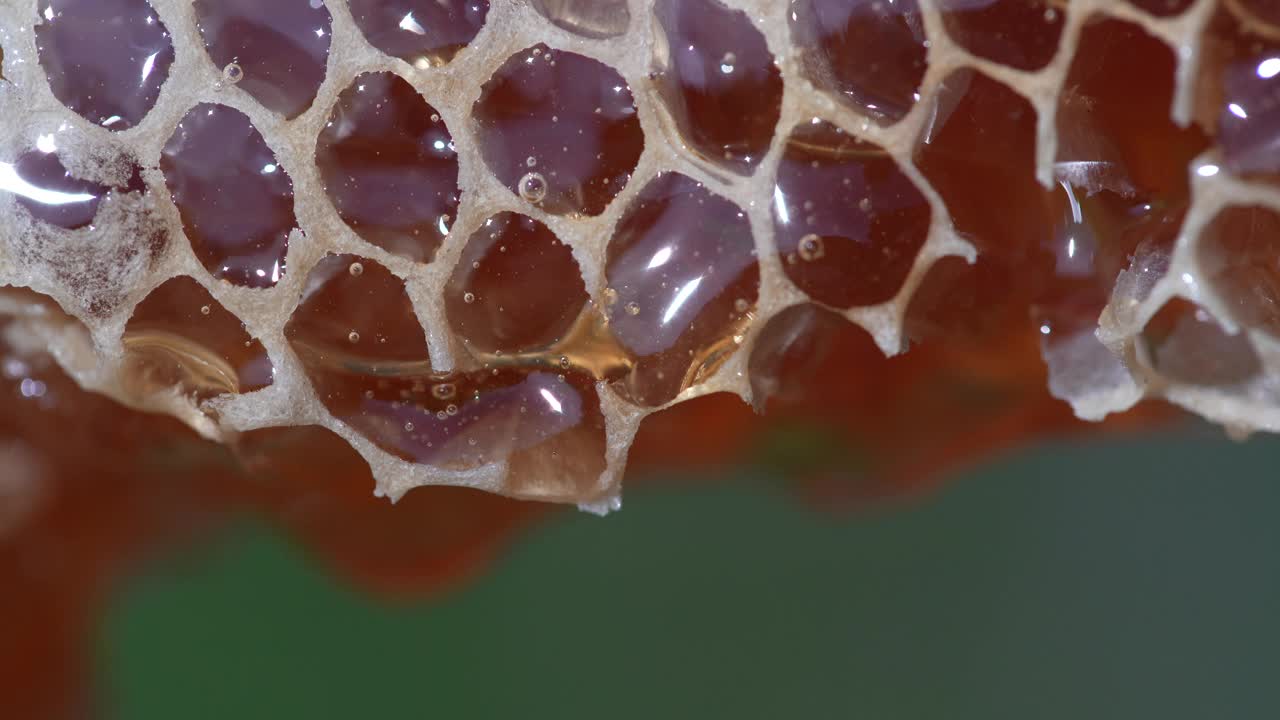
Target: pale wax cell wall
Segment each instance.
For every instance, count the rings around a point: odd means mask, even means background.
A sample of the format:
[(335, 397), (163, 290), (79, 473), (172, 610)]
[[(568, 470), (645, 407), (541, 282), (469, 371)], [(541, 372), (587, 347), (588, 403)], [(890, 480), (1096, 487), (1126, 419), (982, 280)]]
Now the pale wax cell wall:
[[(958, 202), (932, 173), (950, 117), (978, 87), (1033, 111), (1035, 176), (1044, 190), (1129, 192), (1106, 148), (1088, 143), (1089, 103), (1073, 104), (1075, 51), (1108, 21), (1163, 43), (1174, 57), (1172, 96), (1162, 120), (1174, 127), (1198, 122), (1220, 138), (1186, 167), (1191, 203), (1167, 242), (1140, 245), (1097, 320), (1045, 343), (1051, 389), (1090, 419), (1160, 396), (1239, 430), (1280, 430), (1274, 278), (1234, 259), (1233, 242), (1274, 248), (1280, 202), (1253, 112), (1265, 115), (1269, 90), (1221, 70), (1262, 63), (1279, 34), (1250, 2), (951, 0), (631, 0), (280, 0), (9, 0), (0, 4), (0, 176), (0, 282), (50, 297), (62, 311), (13, 300), (4, 309), (21, 316), (8, 341), (53, 356), (81, 384), (138, 408), (174, 414), (211, 439), (269, 426), (319, 425), (338, 433), (370, 463), (382, 494), (395, 498), (419, 484), (453, 484), (607, 510), (618, 505), (626, 453), (643, 417), (702, 394), (728, 391), (753, 400), (748, 364), (762, 334), (786, 334), (778, 313), (806, 302), (829, 308), (865, 329), (887, 355), (906, 351), (908, 306), (935, 263), (947, 257), (973, 262), (985, 241), (958, 222)], [(1197, 356), (1208, 343), (1231, 358), (1208, 366)]]

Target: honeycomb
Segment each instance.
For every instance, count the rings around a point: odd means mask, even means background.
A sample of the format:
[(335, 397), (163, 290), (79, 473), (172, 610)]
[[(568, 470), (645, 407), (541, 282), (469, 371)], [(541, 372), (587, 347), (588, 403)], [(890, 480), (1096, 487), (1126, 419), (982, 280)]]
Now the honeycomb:
[(49, 356), (81, 386), (136, 409), (174, 416), (207, 438), (233, 445), (252, 430), (321, 427), (341, 437), (371, 466), (379, 494), (396, 499), (418, 485), (456, 485), (604, 511), (618, 507), (625, 459), (644, 417), (711, 393), (732, 393), (761, 408), (787, 384), (807, 381), (799, 356), (820, 312), (863, 329), (886, 356), (1004, 323), (1040, 337), (1051, 392), (1090, 420), (1160, 397), (1239, 432), (1280, 429), (1280, 265), (1280, 153), (1272, 126), (1280, 75), (1280, 13), (1262, 0), (135, 0), (7, 0), (0, 4), (0, 268), (6, 344), (20, 353)]

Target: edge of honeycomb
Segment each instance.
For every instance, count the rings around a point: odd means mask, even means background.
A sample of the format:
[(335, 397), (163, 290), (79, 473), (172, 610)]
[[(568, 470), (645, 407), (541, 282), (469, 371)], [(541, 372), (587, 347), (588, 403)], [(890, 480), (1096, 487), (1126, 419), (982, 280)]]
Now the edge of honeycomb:
[[(759, 331), (775, 314), (810, 299), (786, 277), (775, 249), (768, 203), (785, 141), (794, 126), (819, 118), (886, 149), (926, 197), (933, 211), (929, 236), (898, 296), (883, 304), (840, 312), (891, 355), (904, 350), (903, 315), (917, 287), (934, 262), (950, 255), (973, 261), (975, 249), (954, 230), (941, 198), (912, 162), (912, 152), (941, 80), (962, 67), (977, 70), (1023, 95), (1038, 112), (1038, 177), (1047, 187), (1052, 183), (1057, 99), (1085, 21), (1100, 14), (1134, 23), (1174, 48), (1179, 65), (1172, 117), (1185, 126), (1191, 119), (1202, 31), (1217, 4), (1201, 0), (1181, 16), (1163, 20), (1112, 0), (1073, 0), (1056, 58), (1041, 72), (1021, 72), (975, 57), (948, 38), (934, 0), (920, 0), (930, 44), (921, 98), (902, 121), (886, 128), (869, 121), (805, 80), (788, 36), (787, 3), (770, 0), (723, 0), (746, 12), (766, 39), (785, 80), (780, 120), (768, 153), (751, 177), (725, 176), (684, 148), (649, 76), (655, 33), (651, 0), (630, 0), (631, 26), (622, 37), (596, 41), (569, 33), (518, 0), (493, 0), (487, 21), (476, 39), (444, 67), (420, 69), (374, 50), (355, 26), (344, 0), (327, 0), (333, 20), (328, 72), (310, 109), (290, 122), (266, 110), (241, 90), (221, 83), (221, 71), (206, 57), (189, 0), (150, 0), (173, 36), (176, 58), (156, 106), (138, 127), (114, 134), (69, 112), (53, 97), (37, 59), (34, 42), (35, 0), (0, 5), (0, 44), (5, 50), (0, 96), (0, 154), (13, 155), (33, 145), (39, 133), (62, 127), (67, 166), (92, 178), (110, 175), (122, 149), (142, 164), (154, 207), (132, 209), (135, 220), (167, 229), (173, 239), (150, 270), (138, 263), (107, 280), (123, 294), (111, 313), (96, 316), (48, 264), (19, 262), (13, 250), (20, 240), (48, 261), (60, 236), (55, 230), (17, 223), (0, 228), (0, 285), (22, 286), (54, 298), (76, 323), (28, 314), (10, 340), (50, 353), (81, 385), (141, 409), (172, 413), (212, 440), (264, 427), (313, 424), (329, 428), (350, 443), (371, 466), (379, 494), (395, 499), (417, 485), (450, 484), (499, 491), (505, 468), (499, 464), (457, 473), (408, 463), (391, 456), (325, 412), (282, 333), (313, 265), (329, 252), (347, 252), (372, 258), (403, 279), (427, 338), (436, 370), (451, 369), (459, 348), (446, 323), (440, 294), (469, 235), (491, 214), (506, 210), (528, 214), (546, 224), (571, 247), (593, 301), (602, 301), (605, 245), (629, 201), (660, 171), (677, 170), (737, 203), (749, 216), (761, 271), (760, 302), (741, 347), (713, 376), (669, 404), (720, 391), (752, 400), (746, 365)], [(631, 85), (646, 143), (633, 177), (603, 215), (575, 220), (549, 215), (518, 200), (484, 167), (469, 114), (482, 85), (509, 56), (537, 42), (597, 59), (617, 70)], [(440, 113), (455, 138), (463, 193), (457, 219), (434, 261), (424, 266), (363, 243), (342, 221), (326, 198), (313, 158), (316, 139), (339, 94), (358, 73), (389, 70), (408, 80)], [(247, 114), (293, 179), (299, 228), (290, 239), (285, 277), (271, 289), (239, 288), (211, 279), (191, 250), (158, 168), (161, 149), (186, 110), (200, 101), (226, 104)], [(1131, 283), (1120, 282), (1097, 333), (1114, 354), (1110, 359), (1086, 352), (1050, 359), (1053, 393), (1070, 401), (1079, 416), (1092, 419), (1128, 408), (1145, 397), (1161, 396), (1220, 423), (1248, 429), (1280, 430), (1280, 406), (1271, 395), (1232, 395), (1158, 380), (1143, 363), (1135, 342), (1146, 320), (1171, 296), (1185, 297), (1209, 310), (1234, 332), (1224, 301), (1209, 287), (1194, 283), (1197, 233), (1225, 204), (1253, 203), (1280, 210), (1277, 192), (1231, 178), (1225, 173), (1194, 182), (1194, 203), (1169, 261), (1170, 270), (1141, 301)], [(276, 369), (275, 384), (258, 392), (219, 398), (203, 409), (178, 394), (160, 399), (132, 397), (122, 380), (122, 333), (133, 308), (163, 281), (182, 275), (193, 277), (260, 339)], [(600, 388), (607, 423), (608, 467), (586, 509), (601, 512), (617, 508), (626, 453), (644, 416), (662, 410), (635, 408)], [(132, 236), (106, 227), (93, 236), (104, 247), (131, 242)], [(1280, 343), (1247, 330), (1262, 354), (1280, 361)], [(0, 198), (0, 217), (17, 218), (11, 198)]]

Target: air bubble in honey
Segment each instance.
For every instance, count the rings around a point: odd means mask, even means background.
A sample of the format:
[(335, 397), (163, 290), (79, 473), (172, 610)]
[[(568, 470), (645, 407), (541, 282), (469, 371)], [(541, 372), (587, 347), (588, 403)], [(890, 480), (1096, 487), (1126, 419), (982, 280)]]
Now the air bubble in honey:
[[(546, 197), (547, 189), (547, 184), (545, 179), (540, 173), (534, 172), (530, 172), (523, 176), (519, 182), (519, 191), (522, 198), (531, 203), (538, 204)], [(532, 167), (534, 163), (527, 163), (528, 166)]]
[(810, 234), (803, 237), (798, 244), (798, 251), (801, 259), (808, 261), (814, 261), (822, 258), (824, 251), (823, 242), (821, 237), (815, 234)]

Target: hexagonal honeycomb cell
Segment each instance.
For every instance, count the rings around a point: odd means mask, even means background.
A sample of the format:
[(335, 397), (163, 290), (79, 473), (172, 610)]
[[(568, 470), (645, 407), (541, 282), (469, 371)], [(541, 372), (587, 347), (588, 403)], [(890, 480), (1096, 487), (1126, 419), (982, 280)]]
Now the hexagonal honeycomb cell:
[(625, 32), (631, 21), (631, 14), (627, 0), (530, 0), (533, 7), (544, 17), (558, 27), (584, 37), (598, 39), (617, 37)]
[(717, 369), (738, 346), (758, 300), (759, 273), (755, 245), (746, 214), (732, 202), (709, 191), (701, 184), (677, 172), (659, 175), (642, 190), (620, 220), (609, 245), (605, 268), (607, 286), (605, 311), (611, 333), (632, 361), (629, 373), (618, 385), (628, 399), (644, 406), (661, 406)]
[(192, 278), (181, 276), (166, 281), (150, 293), (135, 309), (126, 325), (122, 338), (125, 353), (126, 377), (135, 384), (129, 393), (140, 396), (177, 392), (202, 400), (229, 393), (247, 393), (267, 387), (272, 383), (273, 367), (262, 343), (250, 337), (236, 316), (229, 312)]
[(145, 0), (42, 0), (37, 9), (40, 21), (35, 34), (39, 58), (53, 94), (69, 109), (91, 122), (116, 131), (126, 130), (139, 124), (155, 104), (175, 58), (175, 52), (168, 30)]
[(941, 0), (939, 4), (947, 33), (954, 42), (975, 55), (1003, 66), (1026, 71), (1039, 70), (1048, 64), (1057, 53), (1066, 15), (1058, 9), (1061, 3), (1048, 0)]
[(486, 164), (502, 184), (530, 204), (556, 215), (599, 215), (625, 186), (635, 168), (645, 143), (633, 96), (627, 81), (608, 65), (576, 53), (555, 50), (540, 43), (509, 57), (484, 85), (472, 113), (478, 128), (477, 138)]
[(267, 3), (250, 0), (195, 0), (194, 9), (197, 25), (210, 61), (222, 72), (225, 82), (237, 86), (266, 108), (290, 118), (298, 116), (310, 106), (326, 74), (326, 64), (332, 37), (331, 15), (324, 3), (307, 0), (277, 0)]
[[(4, 346), (130, 408), (175, 416), (207, 438), (248, 448), (269, 437), (349, 447), (369, 468), (379, 494), (398, 498), (417, 485), (455, 485), (606, 510), (618, 506), (625, 460), (637, 431), (682, 416), (666, 409), (725, 392), (765, 409), (804, 381), (829, 334), (860, 357), (919, 353), (911, 344), (949, 348), (953, 373), (1002, 378), (1006, 353), (1039, 347), (1050, 392), (1088, 420), (1126, 411), (1145, 398), (1161, 398), (1236, 430), (1280, 430), (1277, 250), (1280, 210), (1275, 136), (1280, 20), (1269, 2), (1196, 0), (598, 0), (38, 0), (0, 5), (0, 283), (6, 290)], [(875, 402), (906, 414), (920, 387), (884, 387)], [(873, 368), (890, 378), (913, 361), (879, 357)]]
[(659, 0), (653, 9), (662, 31), (653, 79), (666, 101), (666, 106), (689, 147), (713, 163), (747, 175), (759, 164), (770, 144), (779, 115), (783, 88), (781, 75), (763, 37), (745, 12), (732, 9), (717, 0)]
[(817, 87), (836, 94), (846, 103), (885, 125), (901, 120), (916, 103), (926, 70), (929, 41), (923, 25), (923, 16), (915, 0), (888, 3), (871, 0), (848, 2), (844, 0), (796, 0), (789, 17), (793, 40), (800, 57), (803, 76)]
[[(848, 134), (843, 128), (820, 122), (800, 125), (789, 136), (778, 168), (772, 200), (775, 245), (788, 277), (810, 297), (835, 307), (878, 304), (892, 299), (902, 286), (928, 236), (932, 210), (927, 200), (882, 147)], [(859, 282), (847, 282), (851, 272), (859, 274)]]
[(348, 4), (353, 20), (368, 41), (380, 51), (422, 69), (445, 64), (475, 39), (485, 22), (489, 7), (487, 0), (351, 0)]
[[(468, 240), (444, 290), (445, 307), (452, 329), (472, 354), (498, 357), (537, 352), (556, 345), (568, 336), (588, 305), (589, 298), (571, 248), (562, 241), (542, 222), (518, 213), (504, 212), (486, 219)], [(546, 278), (560, 278), (558, 283), (548, 283)]]
[(362, 239), (393, 253), (418, 261), (430, 261), (449, 229), (459, 205), (458, 164), (452, 136), (436, 110), (404, 79), (392, 73), (361, 74), (342, 92), (316, 143), (315, 159), (325, 191), (343, 221)]

